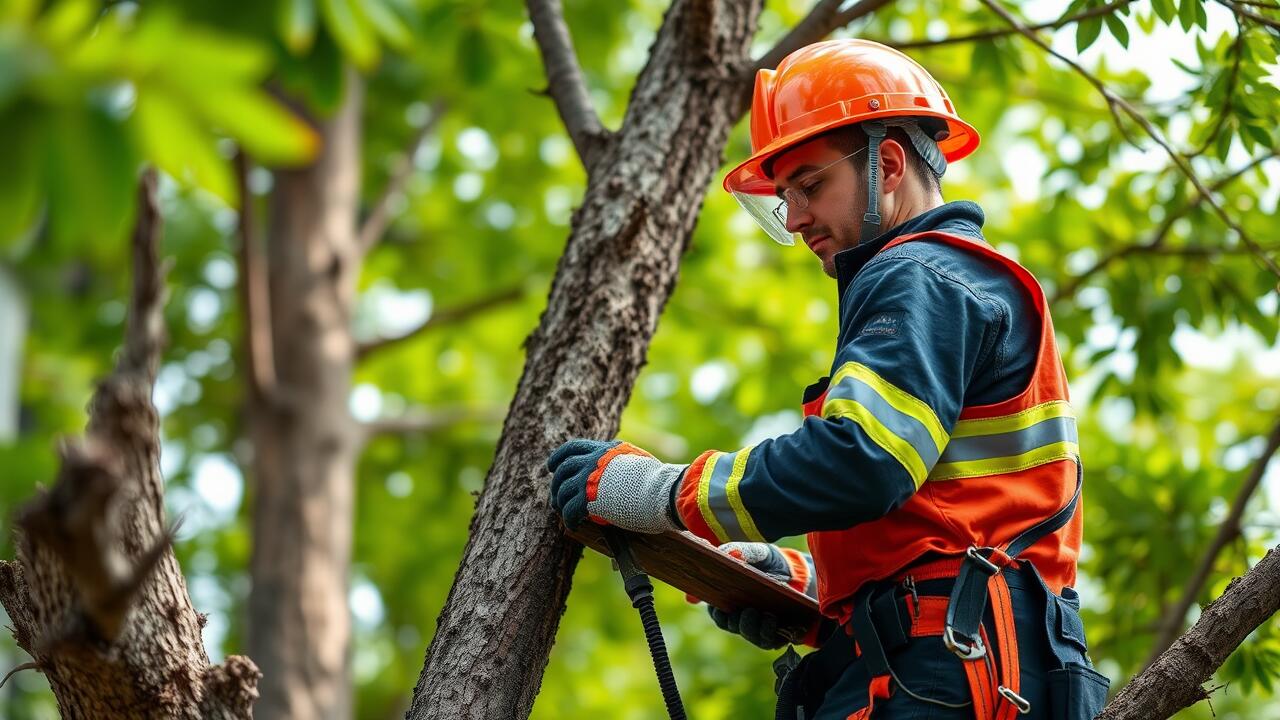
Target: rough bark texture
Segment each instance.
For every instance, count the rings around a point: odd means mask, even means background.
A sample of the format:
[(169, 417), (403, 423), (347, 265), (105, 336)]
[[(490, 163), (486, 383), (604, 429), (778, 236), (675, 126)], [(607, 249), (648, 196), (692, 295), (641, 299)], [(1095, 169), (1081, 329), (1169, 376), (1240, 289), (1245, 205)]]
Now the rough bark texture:
[(202, 618), (193, 608), (165, 526), (163, 504), (164, 482), (159, 469), (158, 417), (150, 399), (163, 340), (163, 281), (157, 262), (159, 221), (151, 194), (155, 179), (144, 177), (139, 223), (134, 240), (134, 289), (125, 345), (114, 373), (101, 383), (90, 404), (90, 420), (86, 440), (64, 445), (62, 470), (55, 485), (32, 500), (18, 515), (17, 562), (0, 562), (0, 598), (14, 623), (15, 639), (47, 677), (64, 718), (249, 718), (256, 694), (257, 669), (246, 657), (230, 657), (223, 666), (210, 666), (201, 639)]
[(254, 711), (259, 719), (340, 720), (351, 717), (350, 628), (347, 594), (352, 541), (354, 468), (361, 437), (347, 409), (356, 347), (349, 324), (361, 256), (356, 230), (360, 161), (361, 83), (352, 72), (347, 79), (348, 96), (334, 117), (316, 122), (323, 146), (320, 156), (307, 168), (276, 171), (267, 252), (268, 291), (271, 328), (274, 388), (253, 387), (246, 411), (252, 450), (253, 524), (252, 588), (249, 600), (249, 652), (262, 669), (261, 698)]
[(1099, 720), (1162, 720), (1182, 709), (1209, 697), (1202, 686), (1249, 634), (1280, 610), (1280, 546), (1273, 549), (1245, 575), (1232, 581), (1220, 598), (1205, 608), (1196, 624), (1120, 691), (1099, 716)]
[[(634, 90), (623, 125), (591, 165), (586, 196), (573, 218), (572, 230), (539, 327), (526, 339), (527, 359), (485, 487), (472, 520), (468, 545), (419, 679), (408, 716), (412, 718), (527, 718), (537, 693), (581, 551), (581, 545), (565, 538), (546, 500), (545, 458), (556, 445), (574, 436), (613, 437), (663, 307), (673, 288), (681, 255), (687, 245), (729, 132), (739, 115), (743, 77), (727, 70), (750, 63), (747, 54), (761, 2), (720, 3), (711, 20), (701, 20), (713, 35), (691, 50), (684, 29), (689, 3), (677, 0), (668, 12)], [(720, 66), (708, 65), (706, 57), (720, 58)]]

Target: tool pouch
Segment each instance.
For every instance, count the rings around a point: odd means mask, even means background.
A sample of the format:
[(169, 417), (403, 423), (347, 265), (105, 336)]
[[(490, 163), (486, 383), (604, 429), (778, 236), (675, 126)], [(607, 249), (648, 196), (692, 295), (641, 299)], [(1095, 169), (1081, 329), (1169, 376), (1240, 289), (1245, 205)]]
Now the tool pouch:
[(1091, 720), (1097, 716), (1105, 704), (1110, 682), (1106, 677), (1094, 670), (1081, 664), (1069, 663), (1062, 669), (1050, 671), (1048, 675), (1050, 705), (1052, 709), (1052, 720)]
[(1047, 620), (1049, 640), (1054, 653), (1062, 664), (1062, 668), (1048, 672), (1049, 697), (1053, 720), (1092, 720), (1104, 707), (1110, 683), (1109, 679), (1091, 667), (1086, 653), (1087, 647), (1083, 624), (1079, 615), (1079, 595), (1068, 586), (1060, 597), (1048, 592)]

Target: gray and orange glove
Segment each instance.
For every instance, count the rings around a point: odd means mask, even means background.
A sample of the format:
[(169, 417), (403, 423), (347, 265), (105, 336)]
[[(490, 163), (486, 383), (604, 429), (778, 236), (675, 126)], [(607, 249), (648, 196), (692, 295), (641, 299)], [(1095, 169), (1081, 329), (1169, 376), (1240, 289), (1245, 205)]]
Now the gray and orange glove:
[[(754, 567), (772, 578), (816, 599), (817, 587), (816, 574), (808, 555), (800, 551), (767, 543), (745, 542), (731, 542), (720, 546), (720, 550)], [(744, 608), (730, 612), (708, 605), (708, 611), (713, 621), (719, 628), (739, 635), (753, 644), (765, 649), (776, 649), (792, 641), (778, 633), (778, 619), (773, 614), (753, 608)], [(819, 623), (797, 642), (816, 646), (823, 631), (828, 629)]]
[(625, 442), (576, 439), (562, 445), (549, 456), (546, 465), (552, 476), (550, 491), (551, 504), (561, 515), (567, 528), (575, 529), (586, 519), (636, 532), (657, 533), (680, 530), (671, 510), (672, 491), (687, 466), (663, 463), (642, 449)]

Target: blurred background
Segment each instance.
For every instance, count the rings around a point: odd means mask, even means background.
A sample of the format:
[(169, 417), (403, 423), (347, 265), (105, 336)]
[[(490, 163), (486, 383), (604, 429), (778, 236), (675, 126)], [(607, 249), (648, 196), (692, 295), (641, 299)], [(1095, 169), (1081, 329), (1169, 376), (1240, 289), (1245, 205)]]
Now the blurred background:
[[(140, 167), (159, 167), (164, 256), (171, 257), (168, 348), (157, 384), (169, 518), (183, 518), (176, 546), (196, 610), (209, 614), (203, 637), (212, 660), (245, 652), (255, 508), (245, 249), (279, 263), (266, 244), (289, 219), (300, 172), (346, 184), (368, 241), (351, 258), (350, 337), (362, 350), (339, 389), (362, 436), (354, 464), (354, 543), (344, 604), (351, 617), (356, 718), (402, 718), (467, 538), (467, 527), (523, 363), (522, 341), (536, 325), (586, 177), (553, 106), (524, 6), (514, 0), (316, 0), (137, 2), (2, 0), (0, 25), (0, 557), (13, 558), (11, 510), (57, 474), (56, 438), (83, 432), (86, 402), (121, 341), (130, 281), (128, 240)], [(898, 0), (839, 33), (903, 46), (945, 85), (961, 114), (983, 133), (983, 147), (946, 173), (944, 197), (977, 200), (987, 212), (987, 239), (1034, 271), (1047, 289), (1079, 416), (1086, 477), (1086, 539), (1080, 583), (1094, 659), (1118, 689), (1145, 664), (1167, 610), (1177, 601), (1280, 419), (1277, 279), (1247, 247), (1276, 256), (1280, 163), (1275, 118), (1280, 116), (1279, 14), (1270, 2), (1176, 0), (1029, 2), (1016, 8), (1032, 24), (1107, 9), (1042, 34), (1141, 112), (1191, 166), (1238, 228), (1230, 230), (1140, 126), (1118, 122), (1090, 82), (1015, 34), (978, 1)], [(802, 389), (827, 371), (836, 325), (835, 289), (805, 248), (775, 246), (718, 187), (712, 187), (619, 434), (675, 463), (711, 447), (728, 450), (796, 427)], [(659, 718), (663, 709), (638, 620), (608, 562), (589, 553), (582, 563), (532, 717)], [(720, 632), (676, 590), (660, 588), (658, 607), (692, 718), (772, 718), (772, 653)], [(594, 102), (607, 127), (617, 127), (667, 4), (654, 0), (565, 0), (565, 11)], [(1254, 633), (1217, 675), (1211, 708), (1219, 718), (1280, 717), (1272, 686), (1280, 674), (1280, 624), (1274, 619)], [(1280, 472), (1274, 462), (1196, 599), (1206, 603), (1280, 539)], [(56, 704), (41, 674), (21, 671), (0, 692), (0, 718), (55, 718)], [(809, 10), (810, 0), (769, 0), (760, 19), (759, 53)], [(30, 659), (0, 632), (0, 674)], [(349, 150), (321, 174), (304, 167), (335, 142)], [(728, 165), (750, 152), (741, 125), (724, 153)], [(1206, 702), (1177, 717), (1210, 718)]]

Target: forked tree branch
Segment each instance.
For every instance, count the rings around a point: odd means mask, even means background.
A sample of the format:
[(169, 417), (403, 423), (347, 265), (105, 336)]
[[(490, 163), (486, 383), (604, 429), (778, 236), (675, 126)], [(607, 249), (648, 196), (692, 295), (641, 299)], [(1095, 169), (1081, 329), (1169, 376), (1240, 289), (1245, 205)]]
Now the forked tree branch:
[[(922, 40), (903, 42), (891, 42), (881, 41), (900, 50), (918, 49), (948, 45), (985, 41), (1016, 34), (1019, 30), (1012, 28), (995, 28), (969, 34), (947, 37), (936, 40)], [(1051, 21), (1027, 26), (1031, 30), (1057, 29), (1092, 18), (1111, 14), (1131, 4), (1137, 0), (1115, 0), (1110, 3)]]
[(382, 192), (372, 205), (369, 213), (358, 231), (358, 243), (361, 253), (367, 253), (373, 249), (382, 238), (392, 220), (391, 213), (392, 206), (397, 196), (403, 192), (414, 168), (414, 158), (425, 140), (434, 132), (446, 110), (446, 104), (440, 99), (430, 104), (430, 117), (413, 135), (405, 149), (397, 160)]
[(1146, 664), (1150, 666), (1174, 641), (1192, 605), (1206, 583), (1219, 555), (1226, 546), (1239, 536), (1244, 512), (1249, 501), (1259, 486), (1272, 457), (1280, 446), (1280, 423), (1276, 423), (1268, 437), (1267, 443), (1238, 492), (1227, 515), (1183, 590), (1178, 602), (1167, 611), (1160, 624), (1158, 635)]
[(535, 39), (541, 52), (548, 82), (547, 93), (553, 100), (580, 159), (585, 167), (590, 167), (601, 152), (609, 135), (603, 126), (592, 104), (585, 81), (564, 16), (560, 0), (526, 0)]
[(757, 70), (775, 68), (782, 59), (795, 50), (821, 40), (834, 31), (858, 19), (870, 15), (891, 2), (893, 0), (860, 0), (843, 11), (839, 9), (847, 0), (819, 0), (804, 19), (798, 23), (766, 53), (755, 62), (750, 73), (752, 80)]
[(1244, 575), (1233, 580), (1221, 596), (1207, 607), (1196, 624), (1118, 693), (1096, 720), (1164, 720), (1180, 710), (1207, 698), (1208, 694), (1202, 686), (1249, 634), (1280, 610), (1280, 546), (1270, 550), (1262, 560)]
[(1124, 131), (1117, 110), (1121, 110), (1135, 121), (1169, 156), (1181, 172), (1188, 178), (1214, 210), (1216, 215), (1230, 228), (1235, 231), (1245, 245), (1250, 248), (1254, 257), (1280, 280), (1280, 266), (1264, 252), (1238, 222), (1232, 218), (1204, 185), (1184, 156), (1172, 148), (1150, 121), (1127, 101), (1113, 92), (1108, 86), (1078, 63), (1057, 52), (995, 0), (980, 0), (1024, 36), (1047, 53), (1063, 62), (1083, 77), (1104, 97), (1116, 116), (1117, 126)]
[[(1116, 246), (1100, 257), (1094, 264), (1071, 279), (1055, 291), (1051, 303), (1073, 296), (1085, 282), (1120, 259), (1136, 254), (1158, 254), (1205, 255), (1226, 253), (1231, 249), (1218, 246), (1214, 248), (1202, 247), (1167, 248), (1163, 245), (1175, 222), (1189, 214), (1203, 202), (1205, 196), (1199, 192), (1176, 210), (1167, 214), (1160, 224), (1145, 241)], [(1212, 192), (1216, 192), (1264, 162), (1277, 157), (1274, 152), (1256, 158), (1240, 168), (1216, 180), (1208, 189)], [(1252, 250), (1246, 248), (1245, 251), (1251, 254)]]
[(435, 311), (420, 325), (400, 335), (375, 339), (362, 344), (357, 349), (356, 356), (358, 360), (363, 360), (371, 354), (415, 338), (427, 332), (441, 327), (466, 321), (489, 310), (517, 301), (526, 295), (526, 287), (522, 284), (496, 292), (492, 294), (455, 307)]

